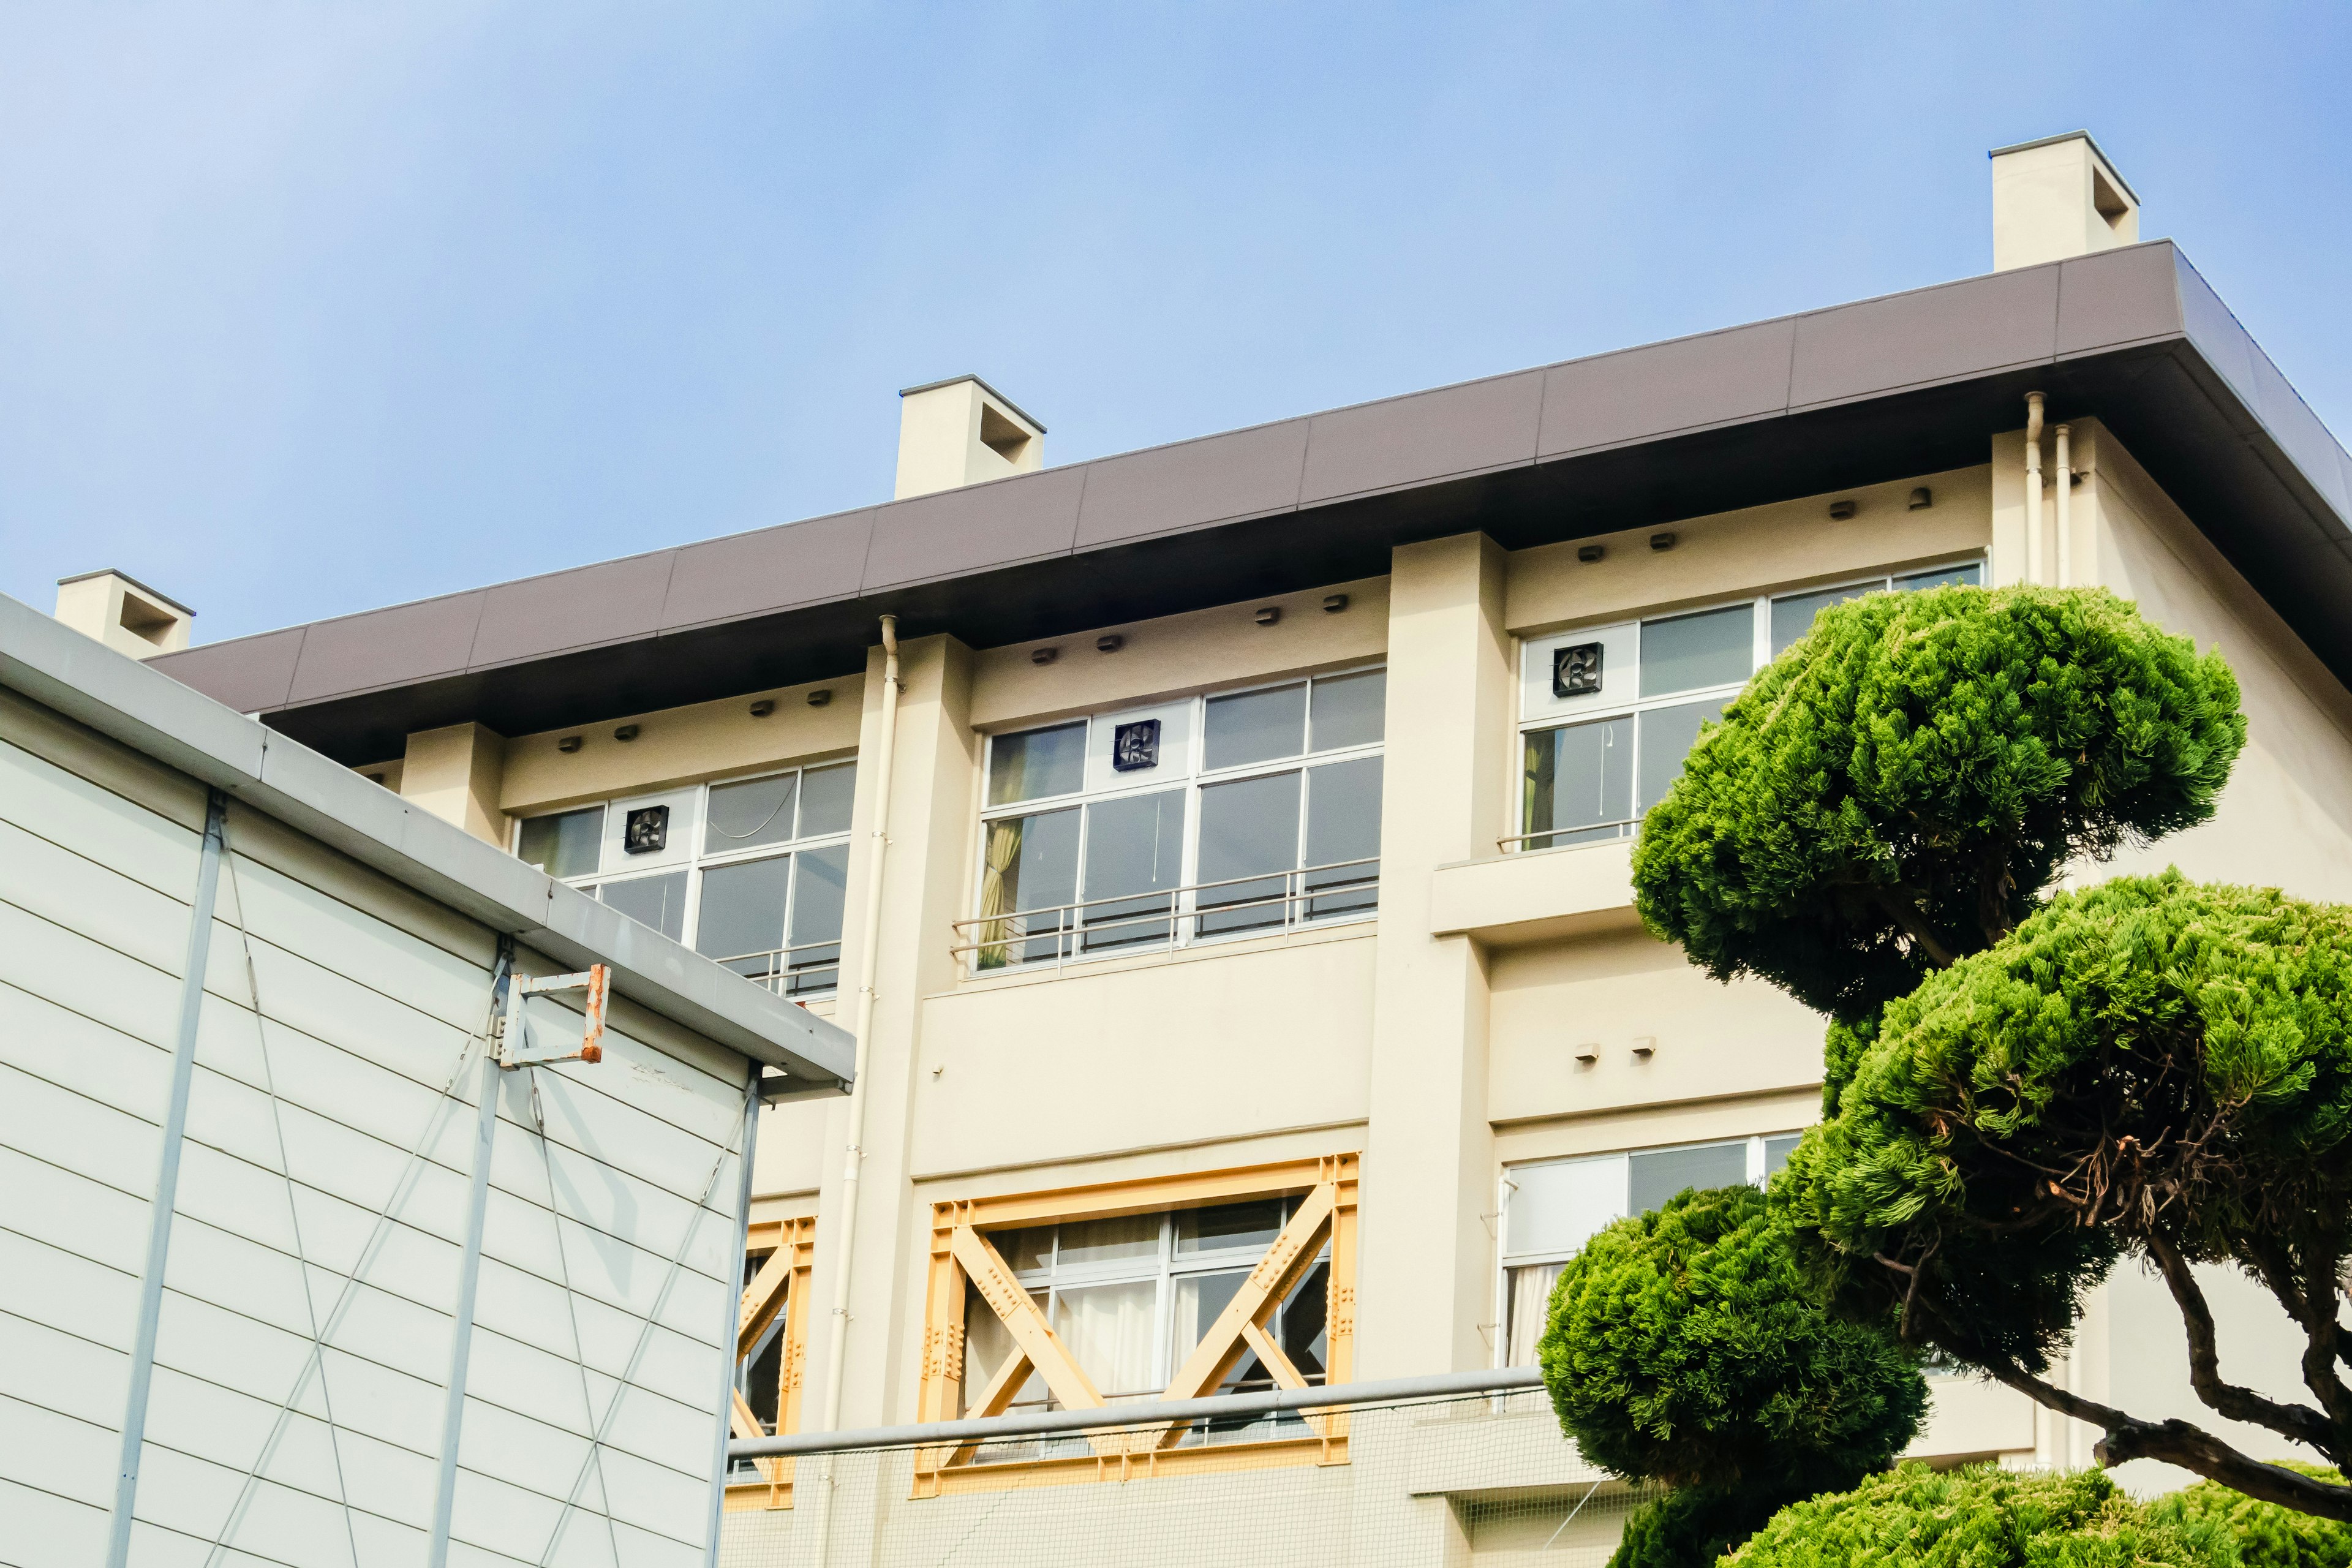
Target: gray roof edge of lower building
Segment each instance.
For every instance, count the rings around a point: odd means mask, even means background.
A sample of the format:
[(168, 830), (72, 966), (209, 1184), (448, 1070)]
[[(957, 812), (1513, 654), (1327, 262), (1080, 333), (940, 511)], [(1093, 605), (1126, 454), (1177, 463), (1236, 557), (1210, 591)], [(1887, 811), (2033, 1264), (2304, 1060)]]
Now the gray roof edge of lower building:
[(511, 936), (571, 967), (609, 963), (616, 993), (671, 1022), (818, 1089), (849, 1082), (855, 1048), (848, 1032), (600, 904), (315, 752), (5, 595), (0, 595), (0, 685), (277, 819), (499, 933)]

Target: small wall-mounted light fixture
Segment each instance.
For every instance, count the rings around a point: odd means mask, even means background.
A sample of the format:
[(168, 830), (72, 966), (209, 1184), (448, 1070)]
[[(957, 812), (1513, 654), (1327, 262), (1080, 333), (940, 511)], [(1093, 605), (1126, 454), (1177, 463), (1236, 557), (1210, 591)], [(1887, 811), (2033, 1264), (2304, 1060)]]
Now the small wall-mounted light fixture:
[(1596, 543), (1580, 545), (1576, 554), (1580, 563), (1588, 563), (1598, 562), (1603, 558), (1605, 551), (1603, 546)]
[(2080, 486), (2084, 482), (2088, 474), (2083, 470), (2069, 470), (2069, 484), (2070, 488)]
[(1096, 642), (1097, 651), (1106, 654), (1115, 652), (1124, 646), (1124, 637), (1117, 634), (1109, 634), (1098, 637)]
[(1579, 1064), (1589, 1067), (1597, 1063), (1599, 1052), (1597, 1044), (1588, 1043), (1577, 1046), (1574, 1052), (1575, 1059)]
[(1333, 594), (1324, 597), (1321, 603), (1321, 608), (1327, 613), (1335, 614), (1346, 611), (1349, 603), (1349, 596), (1345, 594)]
[(1052, 664), (1058, 657), (1058, 647), (1045, 647), (1033, 649), (1030, 657), (1034, 665), (1042, 666)]
[(762, 699), (750, 704), (749, 712), (753, 718), (765, 718), (774, 711), (776, 705), (773, 700)]
[(1851, 499), (1841, 499), (1831, 503), (1827, 513), (1832, 521), (1843, 521), (1851, 519), (1858, 513), (1858, 503)]
[(581, 751), (583, 742), (583, 736), (575, 734), (562, 737), (556, 743), (558, 752), (567, 754)]
[(614, 730), (614, 737), (616, 741), (625, 742), (632, 742), (637, 738), (641, 732), (641, 727), (634, 723), (622, 725)]
[(1933, 495), (1930, 488), (1923, 486), (1911, 489), (1907, 501), (1907, 510), (1927, 510), (1933, 506)]
[(834, 694), (830, 689), (815, 689), (807, 693), (806, 701), (810, 707), (822, 707), (829, 704)]
[(1633, 1055), (1638, 1059), (1646, 1060), (1654, 1056), (1656, 1047), (1655, 1037), (1640, 1037), (1633, 1040), (1632, 1047)]
[(1276, 624), (1281, 616), (1281, 609), (1276, 606), (1265, 606), (1258, 609), (1255, 615), (1255, 624), (1262, 626), (1271, 626)]
[(1652, 534), (1649, 538), (1649, 546), (1653, 551), (1661, 552), (1674, 548), (1676, 542), (1676, 535), (1671, 531), (1659, 531)]

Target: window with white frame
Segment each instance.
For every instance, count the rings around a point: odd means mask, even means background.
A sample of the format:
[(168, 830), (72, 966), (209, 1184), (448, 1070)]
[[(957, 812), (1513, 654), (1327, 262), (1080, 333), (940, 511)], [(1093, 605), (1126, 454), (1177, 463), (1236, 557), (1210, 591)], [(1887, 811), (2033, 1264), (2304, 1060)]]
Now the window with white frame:
[(1788, 1132), (1691, 1145), (1654, 1148), (1506, 1167), (1503, 1210), (1502, 1280), (1506, 1365), (1534, 1365), (1551, 1290), (1564, 1267), (1596, 1232), (1626, 1216), (1654, 1210), (1684, 1189), (1762, 1184), (1785, 1166), (1801, 1134)]
[(1191, 698), (998, 735), (989, 741), (975, 918), (959, 926), (980, 971), (1294, 927), (1304, 922), (1368, 915), (1376, 907), (1386, 673), (1371, 668)]
[[(989, 1239), (1106, 1401), (1158, 1399), (1290, 1220), (1297, 1199), (1270, 1198), (1161, 1213), (1076, 1220), (990, 1234)], [(1329, 1261), (1328, 1246), (1266, 1324), (1268, 1335), (1307, 1383), (1320, 1384), (1327, 1377)], [(968, 1402), (1013, 1351), (1012, 1333), (981, 1299), (976, 1286), (968, 1286), (963, 1394)], [(1274, 1388), (1274, 1378), (1255, 1354), (1245, 1354), (1213, 1394), (1255, 1392)], [(1014, 1412), (1053, 1405), (1044, 1380), (1033, 1372), (1009, 1408)], [(1208, 1427), (1208, 1436), (1267, 1436), (1273, 1423), (1256, 1419)]]
[(665, 934), (786, 995), (807, 996), (836, 989), (856, 770), (854, 761), (698, 784), (522, 819), (515, 830), (518, 857)]
[(1522, 810), (1518, 844), (1532, 850), (1631, 837), (1640, 819), (1671, 787), (1703, 724), (1716, 719), (1758, 668), (1805, 635), (1820, 609), (1875, 591), (1909, 591), (1981, 581), (1981, 563), (1972, 561), (1904, 574), (1877, 575), (1797, 594), (1759, 597), (1702, 610), (1531, 639), (1524, 645), (1521, 689)]

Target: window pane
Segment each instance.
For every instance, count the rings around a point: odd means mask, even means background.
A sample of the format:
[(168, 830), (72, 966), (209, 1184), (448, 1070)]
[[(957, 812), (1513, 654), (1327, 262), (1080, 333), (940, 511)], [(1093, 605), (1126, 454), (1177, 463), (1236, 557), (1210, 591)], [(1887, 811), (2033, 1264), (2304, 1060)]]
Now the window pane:
[(857, 764), (848, 763), (805, 770), (802, 775), (799, 837), (807, 837), (848, 831), (850, 827)]
[(1528, 733), (1524, 739), (1524, 831), (1529, 834), (1528, 847), (1542, 848), (1621, 836), (1621, 825), (1633, 819), (1633, 718), (1629, 715)]
[(1212, 699), (1206, 705), (1205, 735), (1205, 766), (1212, 770), (1300, 754), (1302, 748), (1307, 688), (1304, 684)]
[(1801, 1140), (1801, 1134), (1767, 1137), (1764, 1141), (1765, 1164), (1765, 1176), (1768, 1181), (1785, 1168), (1791, 1154)]
[(1770, 611), (1770, 648), (1774, 658), (1809, 633), (1818, 611), (1884, 587), (1882, 581), (1873, 581), (1774, 599)]
[(1333, 678), (1318, 679), (1312, 683), (1311, 717), (1311, 750), (1319, 751), (1378, 742), (1384, 737), (1385, 670), (1376, 670)]
[(1626, 1163), (1622, 1154), (1591, 1159), (1510, 1167), (1507, 1173), (1515, 1187), (1507, 1194), (1504, 1251), (1509, 1256), (1574, 1251), (1597, 1231), (1626, 1215)]
[(1695, 1148), (1638, 1152), (1630, 1156), (1629, 1205), (1631, 1213), (1647, 1213), (1686, 1188), (1708, 1189), (1742, 1184), (1747, 1181), (1747, 1145), (1745, 1141)]
[(1675, 781), (1703, 724), (1720, 717), (1726, 701), (1718, 700), (1647, 710), (1639, 715), (1640, 764), (1636, 810), (1644, 813), (1661, 798)]
[(1283, 925), (1286, 919), (1286, 876), (1233, 881), (1259, 872), (1292, 870), (1297, 866), (1300, 773), (1290, 772), (1203, 787), (1200, 794), (1202, 813), (1197, 864), (1200, 882), (1228, 884), (1204, 888), (1196, 897), (1202, 910), (1245, 902), (1251, 906), (1202, 916), (1198, 926), (1203, 934)]
[(1562, 1261), (1517, 1266), (1507, 1270), (1508, 1286), (1506, 1364), (1516, 1367), (1538, 1364), (1538, 1345), (1546, 1328), (1550, 1293), (1565, 1266)]
[(1307, 815), (1305, 865), (1333, 868), (1312, 872), (1301, 879), (1307, 890), (1328, 894), (1309, 900), (1305, 912), (1310, 919), (1376, 908), (1382, 792), (1382, 759), (1373, 755), (1307, 770)]
[(1278, 1235), (1284, 1224), (1281, 1200), (1265, 1200), (1180, 1211), (1176, 1215), (1176, 1249), (1179, 1256), (1231, 1248), (1247, 1248), (1262, 1252)]
[[(967, 1286), (965, 1307), (965, 1355), (961, 1396), (967, 1413), (974, 1409), (983, 1391), (1016, 1348), (1010, 1331), (974, 1287)], [(1044, 1404), (1049, 1394), (1044, 1380), (1033, 1369), (1012, 1403), (1018, 1405)], [(1042, 1289), (1030, 1293), (1042, 1310), (1046, 1304), (1046, 1294)]]
[(1095, 1220), (1066, 1222), (1059, 1226), (1059, 1245), (1056, 1259), (1057, 1270), (1075, 1265), (1141, 1258), (1156, 1258), (1160, 1250), (1160, 1215), (1154, 1214)]
[(711, 958), (740, 960), (727, 966), (750, 977), (764, 978), (777, 972), (775, 951), (783, 946), (785, 913), (792, 856), (780, 857), (710, 868), (703, 872), (695, 949)]
[(529, 818), (520, 825), (518, 857), (554, 878), (566, 879), (593, 873), (598, 868), (604, 807), (599, 806)]
[(988, 1239), (997, 1251), (1008, 1268), (1022, 1275), (1051, 1267), (1055, 1226), (1045, 1226), (989, 1233)]
[(1742, 604), (1707, 612), (1645, 622), (1641, 628), (1640, 694), (1648, 697), (1745, 680), (1753, 671), (1753, 604)]
[(623, 881), (605, 881), (599, 891), (604, 902), (676, 942), (682, 938), (688, 874), (682, 870), (672, 873)]
[(760, 845), (789, 841), (793, 837), (798, 774), (787, 774), (714, 785), (710, 788), (704, 848), (707, 853), (719, 853)]
[[(1186, 792), (1181, 789), (1094, 804), (1087, 807), (1083, 895), (1088, 900), (1120, 895), (1159, 893), (1181, 885)], [(1084, 945), (1090, 951), (1130, 943), (1165, 941), (1170, 934), (1170, 921), (1139, 917), (1168, 915), (1172, 907), (1171, 898), (1165, 896), (1127, 899), (1085, 910), (1084, 920), (1090, 928)]]
[[(1172, 1363), (1181, 1368), (1232, 1300), (1251, 1271), (1239, 1270), (1180, 1276), (1174, 1281), (1171, 1339)], [(1215, 1392), (1232, 1392), (1241, 1383), (1243, 1374), (1255, 1366), (1255, 1357), (1245, 1354)]]
[(1086, 723), (1082, 721), (1024, 732), (994, 737), (991, 749), (988, 804), (993, 805), (1076, 792), (1083, 783)]
[(1900, 576), (1894, 579), (1895, 588), (1904, 591), (1917, 591), (1945, 585), (1979, 585), (1981, 582), (1981, 565), (1976, 562)]
[(1059, 933), (1069, 921), (1066, 912), (1021, 913), (1071, 903), (1076, 896), (1079, 811), (1069, 808), (986, 823), (979, 914), (992, 922), (981, 928), (980, 941), (998, 944), (981, 951), (979, 967), (985, 969), (1029, 960), (1051, 960), (1061, 953)]
[(1155, 1394), (1164, 1386), (1156, 1376), (1156, 1323), (1158, 1284), (1157, 1279), (1078, 1288), (1058, 1287), (1054, 1295), (1051, 1324), (1100, 1393), (1107, 1398)]
[(1281, 1306), (1277, 1342), (1297, 1370), (1310, 1383), (1323, 1382), (1328, 1353), (1327, 1322), (1329, 1289), (1329, 1266), (1327, 1258), (1309, 1271)]
[(804, 850), (793, 857), (795, 883), (788, 942), (795, 950), (788, 957), (788, 995), (838, 987), (840, 947), (849, 845), (840, 844), (815, 850)]

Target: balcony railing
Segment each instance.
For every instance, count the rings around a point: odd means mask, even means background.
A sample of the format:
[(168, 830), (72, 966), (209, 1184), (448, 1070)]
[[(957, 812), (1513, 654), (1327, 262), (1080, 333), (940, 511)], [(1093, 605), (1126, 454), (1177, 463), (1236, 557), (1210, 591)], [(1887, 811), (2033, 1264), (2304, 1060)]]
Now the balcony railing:
[(1117, 895), (975, 917), (953, 922), (958, 942), (950, 950), (977, 973), (1181, 945), (1204, 940), (1285, 932), (1310, 925), (1367, 917), (1378, 909), (1378, 858), (1365, 858), (1215, 880), (1140, 894)]
[(1622, 821), (1524, 833), (1496, 839), (1498, 850), (1507, 854), (1526, 849), (1541, 849), (1613, 841), (1636, 836), (1640, 826), (1640, 818), (1631, 818)]
[(837, 939), (830, 942), (812, 942), (714, 959), (721, 965), (788, 998), (798, 999), (835, 992), (838, 986), (841, 944)]

